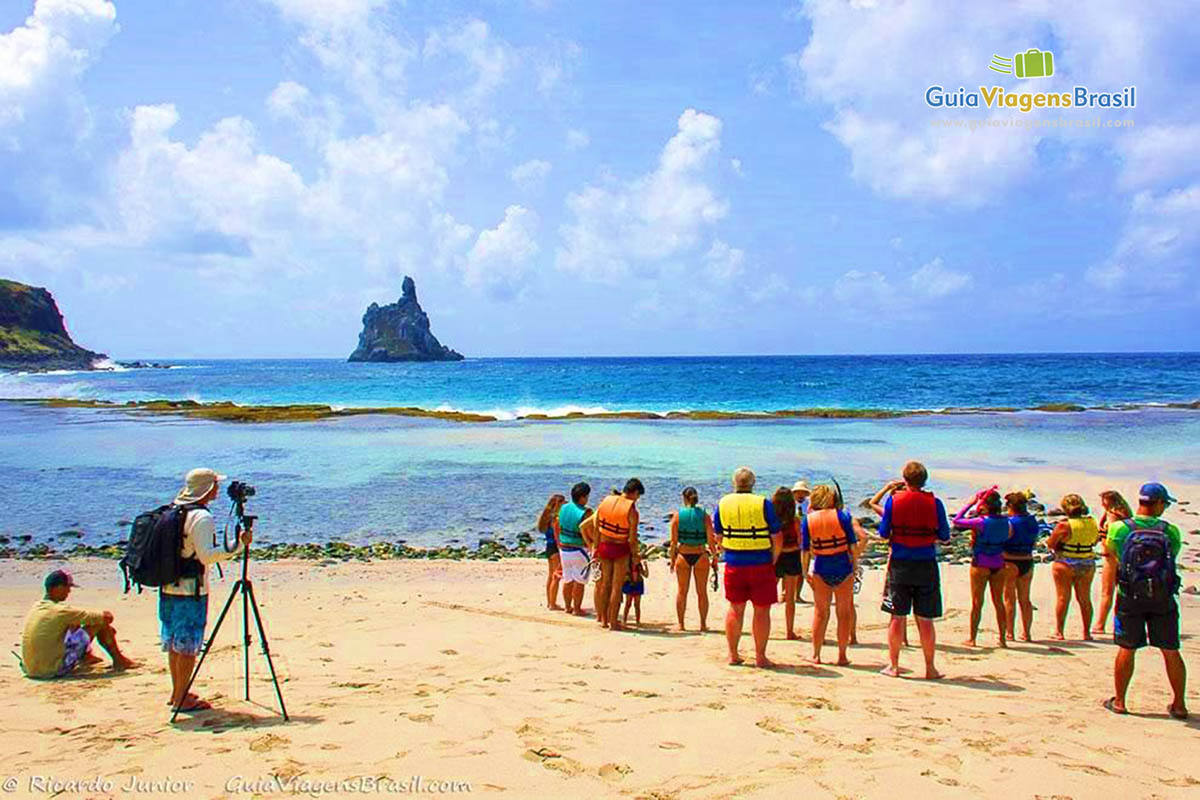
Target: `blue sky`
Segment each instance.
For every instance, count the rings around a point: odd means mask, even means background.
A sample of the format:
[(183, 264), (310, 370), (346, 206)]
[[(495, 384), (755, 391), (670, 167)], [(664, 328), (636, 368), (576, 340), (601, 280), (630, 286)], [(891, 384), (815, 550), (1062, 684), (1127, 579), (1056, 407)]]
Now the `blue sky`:
[[(1188, 3), (962, 4), (951, 14), (941, 2), (567, 2), (563, 0), (493, 0), (473, 3), (372, 0), (41, 0), (0, 5), (0, 274), (51, 288), (81, 343), (122, 357), (343, 356), (353, 350), (365, 305), (397, 298), (403, 274), (411, 274), (442, 341), (470, 355), (539, 355), (1157, 350), (1199, 349), (1200, 171), (1200, 24)], [(1009, 92), (1137, 89), (1137, 108), (1041, 111), (930, 109), (923, 97), (933, 83), (951, 89), (1001, 85)], [(1010, 55), (1032, 46), (1055, 51), (1055, 76), (1025, 81), (987, 71), (991, 54)], [(1131, 128), (934, 128), (933, 120), (1009, 121), (1037, 117), (1133, 121)]]

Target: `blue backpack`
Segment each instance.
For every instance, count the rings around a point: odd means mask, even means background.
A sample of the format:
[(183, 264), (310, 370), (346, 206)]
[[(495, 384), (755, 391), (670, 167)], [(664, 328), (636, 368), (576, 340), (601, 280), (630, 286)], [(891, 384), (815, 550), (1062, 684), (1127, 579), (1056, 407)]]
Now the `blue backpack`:
[(1123, 597), (1141, 607), (1149, 609), (1167, 609), (1173, 597), (1177, 592), (1179, 583), (1174, 557), (1167, 532), (1167, 523), (1160, 519), (1151, 525), (1144, 525), (1133, 519), (1124, 521), (1130, 530), (1120, 557), (1118, 569), (1118, 584)]

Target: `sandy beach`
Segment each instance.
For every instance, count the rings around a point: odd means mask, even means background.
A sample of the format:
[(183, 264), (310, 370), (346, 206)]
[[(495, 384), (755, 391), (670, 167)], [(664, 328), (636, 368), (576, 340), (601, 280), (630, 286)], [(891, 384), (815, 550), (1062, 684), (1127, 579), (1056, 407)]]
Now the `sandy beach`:
[[(219, 709), (168, 725), (166, 661), (158, 650), (154, 595), (121, 594), (115, 563), (96, 559), (69, 563), (81, 584), (71, 601), (111, 609), (127, 652), (145, 663), (141, 669), (116, 675), (103, 669), (59, 682), (28, 682), (10, 657), (0, 675), (0, 706), (9, 732), (0, 743), (4, 776), (16, 796), (106, 797), (173, 794), (190, 781), (189, 796), (212, 797), (350, 793), (336, 783), (372, 776), (394, 780), (380, 794), (447, 781), (468, 783), (472, 793), (528, 797), (846, 797), (1184, 797), (1200, 791), (1193, 759), (1199, 720), (1172, 722), (1160, 657), (1144, 650), (1130, 696), (1132, 716), (1118, 719), (1100, 707), (1111, 691), (1111, 641), (1048, 643), (1053, 592), (1046, 567), (1035, 575), (1035, 644), (1015, 643), (1009, 650), (964, 648), (968, 607), (965, 567), (943, 566), (947, 615), (939, 628), (942, 683), (885, 678), (884, 615), (878, 610), (882, 571), (869, 571), (859, 599), (861, 646), (851, 649), (851, 668), (807, 665), (810, 644), (782, 641), (782, 609), (776, 608), (771, 654), (781, 665), (774, 671), (727, 667), (721, 633), (674, 632), (673, 589), (664, 561), (651, 566), (641, 632), (603, 633), (592, 619), (575, 619), (540, 607), (542, 562), (515, 558), (501, 562), (284, 562), (253, 565), (256, 585), (292, 722), (284, 723), (275, 712), (273, 691), (257, 648), (252, 654), (251, 704), (241, 699), (240, 621), (226, 625), (197, 686)], [(52, 562), (8, 562), (0, 579), (0, 622), (18, 650), (20, 624)], [(1182, 596), (1185, 660), (1197, 664), (1200, 597)], [(210, 625), (229, 590), (229, 577), (213, 591)], [(994, 618), (987, 607), (980, 642), (995, 642)], [(716, 598), (710, 622), (719, 629), (726, 602)], [(901, 663), (916, 668), (920, 653), (909, 649)], [(807, 639), (811, 606), (798, 612)], [(1078, 617), (1071, 615), (1068, 634), (1079, 637)]]

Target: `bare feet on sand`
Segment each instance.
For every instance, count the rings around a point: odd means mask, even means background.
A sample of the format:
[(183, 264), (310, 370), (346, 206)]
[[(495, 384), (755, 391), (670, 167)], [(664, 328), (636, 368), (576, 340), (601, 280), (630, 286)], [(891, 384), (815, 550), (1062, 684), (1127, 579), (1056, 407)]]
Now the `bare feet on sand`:
[(801, 637), (797, 633), (792, 632), (787, 634), (787, 640), (800, 641)]
[(925, 680), (938, 680), (942, 679), (946, 676), (934, 668), (928, 668), (925, 676)]
[(738, 666), (744, 664), (744, 660), (738, 653), (730, 654), (728, 664), (732, 666)]
[(968, 639), (961, 642), (965, 646), (974, 648), (978, 646), (976, 641), (973, 639)]
[(755, 663), (756, 667), (764, 669), (771, 669), (776, 666), (773, 662), (763, 655), (762, 657), (756, 657), (756, 661)]
[(836, 665), (841, 667), (850, 666), (851, 664), (850, 660), (846, 656), (841, 656), (836, 663)]
[(1065, 636), (1061, 633), (1054, 633), (1050, 638), (1051, 640), (1056, 641), (1065, 641)]
[(889, 665), (880, 671), (880, 674), (889, 677), (896, 678), (900, 678), (900, 671), (898, 667)]
[(140, 663), (130, 658), (122, 656), (121, 658), (114, 660), (111, 669), (115, 671), (121, 671), (135, 669), (139, 667)]

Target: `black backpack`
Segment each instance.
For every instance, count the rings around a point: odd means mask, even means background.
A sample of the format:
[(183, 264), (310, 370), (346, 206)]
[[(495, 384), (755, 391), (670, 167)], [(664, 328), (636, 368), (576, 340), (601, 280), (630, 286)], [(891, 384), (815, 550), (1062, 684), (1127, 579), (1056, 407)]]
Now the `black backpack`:
[(1174, 557), (1167, 533), (1167, 523), (1161, 520), (1145, 526), (1133, 519), (1124, 521), (1130, 530), (1119, 561), (1118, 572), (1118, 584), (1123, 597), (1141, 608), (1166, 610), (1178, 589), (1178, 579)]
[(138, 584), (139, 594), (144, 586), (161, 587), (176, 583), (182, 577), (197, 577), (203, 569), (196, 559), (182, 557), (184, 526), (188, 513), (203, 506), (168, 504), (140, 514), (134, 519), (124, 555), (119, 563), (125, 580), (125, 593), (129, 592), (131, 584)]

